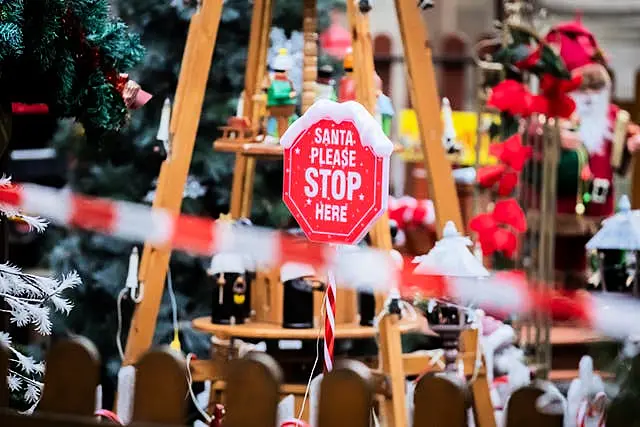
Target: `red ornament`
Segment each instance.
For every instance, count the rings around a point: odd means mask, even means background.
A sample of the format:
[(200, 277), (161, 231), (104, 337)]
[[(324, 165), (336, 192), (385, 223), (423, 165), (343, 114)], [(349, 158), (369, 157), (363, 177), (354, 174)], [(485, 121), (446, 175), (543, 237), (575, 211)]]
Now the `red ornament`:
[(387, 208), (389, 159), (394, 146), (384, 135), (376, 121), (358, 103), (317, 102), (299, 119), (293, 123), (280, 140), (284, 147), (284, 171), (283, 200), (309, 240), (320, 242), (352, 244), (361, 240), (375, 221)]
[(349, 31), (343, 27), (338, 22), (334, 22), (320, 35), (319, 39), (322, 50), (334, 57), (340, 59), (344, 58), (351, 46), (351, 35)]
[(493, 88), (487, 102), (487, 106), (495, 108), (500, 111), (508, 113), (514, 116), (528, 117), (531, 113), (532, 96), (524, 85), (514, 80), (504, 80)]

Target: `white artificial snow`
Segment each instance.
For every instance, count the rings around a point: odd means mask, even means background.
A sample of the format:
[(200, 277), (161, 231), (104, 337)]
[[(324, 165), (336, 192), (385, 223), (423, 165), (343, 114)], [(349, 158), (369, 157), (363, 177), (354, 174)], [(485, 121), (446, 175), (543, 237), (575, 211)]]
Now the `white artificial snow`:
[(414, 272), (417, 274), (423, 274), (428, 275), (439, 274), (450, 277), (468, 277), (475, 278), (488, 277), (489, 273), (469, 249), (468, 247), (473, 244), (470, 239), (459, 234), (453, 222), (448, 221), (444, 228), (443, 237), (439, 240), (431, 251), (425, 255), (414, 258), (414, 263), (419, 263)]
[[(73, 272), (64, 276), (59, 280), (27, 274), (20, 269), (10, 264), (0, 264), (0, 297), (5, 301), (7, 308), (0, 311), (8, 313), (11, 322), (19, 326), (33, 326), (42, 336), (51, 334), (50, 307), (66, 315), (74, 305), (61, 294), (80, 284), (80, 279), (77, 273)], [(10, 353), (10, 363), (7, 381), (11, 392), (23, 392), (23, 399), (32, 405), (30, 411), (35, 408), (41, 395), (42, 383), (36, 380), (44, 374), (45, 367), (42, 362), (37, 362), (33, 357), (23, 354), (12, 346), (11, 336), (5, 332), (0, 332), (0, 345), (7, 347)], [(0, 206), (0, 214), (10, 219), (27, 223), (31, 230), (43, 231), (49, 223), (41, 218), (27, 216), (12, 207)], [(26, 198), (25, 206), (34, 206), (38, 212), (42, 205), (40, 201), (34, 202), (40, 192)], [(11, 186), (11, 179), (3, 175), (0, 179), (0, 187)], [(60, 198), (50, 197), (49, 193), (41, 192), (46, 200), (56, 199), (55, 206), (61, 206)], [(63, 207), (63, 216), (65, 211), (69, 207)]]
[(384, 133), (380, 125), (370, 113), (360, 104), (354, 101), (349, 101), (341, 103), (322, 99), (317, 101), (308, 109), (306, 113), (292, 123), (284, 134), (280, 139), (280, 144), (285, 148), (290, 147), (301, 133), (317, 122), (324, 119), (329, 119), (339, 123), (346, 121), (352, 121), (360, 135), (361, 141), (363, 146), (370, 146), (377, 156), (386, 158), (387, 163), (393, 151), (393, 144)]

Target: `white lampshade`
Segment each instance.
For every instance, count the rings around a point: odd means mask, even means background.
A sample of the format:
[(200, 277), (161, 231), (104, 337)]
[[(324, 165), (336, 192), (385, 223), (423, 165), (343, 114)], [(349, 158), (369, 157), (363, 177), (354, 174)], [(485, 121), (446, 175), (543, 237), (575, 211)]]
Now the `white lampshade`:
[(241, 274), (245, 273), (245, 259), (241, 254), (231, 253), (219, 253), (212, 257), (210, 266), (208, 270), (208, 274), (214, 275), (220, 273), (234, 273)]
[(452, 277), (469, 277), (474, 278), (488, 277), (490, 273), (469, 249), (473, 242), (468, 238), (460, 235), (457, 230), (453, 222), (449, 221), (445, 226), (442, 239), (438, 241), (433, 249), (427, 254), (414, 258), (414, 263), (419, 263), (413, 273), (427, 275), (442, 275)]
[(586, 247), (589, 250), (621, 250), (636, 251), (640, 250), (640, 211), (632, 211), (630, 202), (627, 196), (623, 195), (620, 199), (618, 205), (619, 211), (602, 222), (602, 228), (587, 242)]
[(306, 264), (298, 263), (294, 263), (292, 262), (283, 264), (280, 270), (280, 281), (283, 283), (295, 279), (305, 277), (311, 277), (316, 275), (316, 270), (311, 266)]

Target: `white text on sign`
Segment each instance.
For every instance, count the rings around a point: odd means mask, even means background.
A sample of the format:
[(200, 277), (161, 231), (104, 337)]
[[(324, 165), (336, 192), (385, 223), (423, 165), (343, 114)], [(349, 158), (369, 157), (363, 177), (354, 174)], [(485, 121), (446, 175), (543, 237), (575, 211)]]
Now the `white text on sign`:
[(354, 199), (354, 193), (362, 186), (362, 178), (360, 172), (352, 170), (343, 170), (356, 167), (356, 158), (355, 141), (351, 130), (317, 127), (315, 131), (313, 143), (318, 146), (311, 147), (310, 154), (311, 165), (305, 169), (305, 181), (307, 185), (303, 188), (306, 195), (309, 199), (319, 197), (323, 200), (314, 200), (315, 206), (315, 220), (346, 223), (348, 203)]

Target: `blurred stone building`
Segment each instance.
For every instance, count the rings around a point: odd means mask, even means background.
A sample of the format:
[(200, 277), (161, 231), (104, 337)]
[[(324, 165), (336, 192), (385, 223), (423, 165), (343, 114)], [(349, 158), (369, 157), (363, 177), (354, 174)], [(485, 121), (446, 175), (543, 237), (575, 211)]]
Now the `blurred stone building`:
[[(436, 7), (422, 13), (427, 24), (438, 78), (439, 93), (450, 98), (454, 109), (474, 110), (474, 91), (475, 71), (470, 56), (470, 51), (475, 43), (486, 36), (492, 30), (492, 24), (500, 12), (501, 0), (436, 0)], [(634, 118), (639, 119), (640, 111), (632, 104), (640, 97), (638, 79), (640, 67), (640, 0), (542, 0), (541, 5), (547, 9), (550, 23), (575, 18), (576, 11), (580, 10), (584, 24), (596, 34), (603, 48), (609, 56), (615, 77), (615, 98), (634, 113)], [(403, 59), (402, 44), (396, 18), (393, 1), (377, 1), (371, 15), (371, 22), (376, 58), (376, 67), (397, 109), (409, 106)]]

